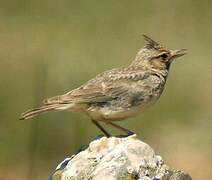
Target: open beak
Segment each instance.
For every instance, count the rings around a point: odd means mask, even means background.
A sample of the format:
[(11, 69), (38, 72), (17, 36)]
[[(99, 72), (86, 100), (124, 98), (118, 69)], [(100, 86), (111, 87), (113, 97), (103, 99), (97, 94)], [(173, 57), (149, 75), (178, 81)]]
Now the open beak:
[(187, 50), (185, 49), (180, 49), (176, 50), (171, 50), (171, 55), (172, 59), (174, 59), (182, 56), (186, 54), (187, 52)]

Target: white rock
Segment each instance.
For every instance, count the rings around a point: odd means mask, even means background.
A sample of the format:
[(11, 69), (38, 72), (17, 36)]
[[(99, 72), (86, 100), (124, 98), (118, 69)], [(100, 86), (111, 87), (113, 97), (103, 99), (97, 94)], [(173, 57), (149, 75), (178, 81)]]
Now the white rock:
[(89, 144), (88, 148), (80, 152), (74, 156), (70, 159), (65, 159), (70, 162), (65, 161), (65, 168), (63, 163), (57, 167), (56, 171), (52, 177), (52, 180), (85, 180), (89, 179), (98, 180), (120, 180), (125, 179), (129, 180), (132, 179), (153, 180), (161, 179), (180, 180), (180, 178), (183, 180), (191, 180), (190, 176), (187, 175), (180, 171), (176, 171), (181, 173), (182, 177), (180, 176), (174, 179), (172, 178), (175, 172), (171, 171), (167, 165), (165, 165), (163, 159), (159, 156), (155, 154), (153, 149), (147, 144), (139, 140), (136, 135), (132, 135), (124, 138), (112, 137), (108, 138), (104, 137), (93, 141)]

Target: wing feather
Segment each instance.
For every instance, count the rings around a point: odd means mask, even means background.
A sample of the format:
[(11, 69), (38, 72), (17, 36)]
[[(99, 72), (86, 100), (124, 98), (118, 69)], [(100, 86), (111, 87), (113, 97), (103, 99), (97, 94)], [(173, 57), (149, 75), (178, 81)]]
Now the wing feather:
[(113, 69), (115, 70), (107, 71), (97, 76), (96, 78), (92, 79), (85, 84), (80, 87), (69, 92), (63, 95), (50, 98), (44, 101), (44, 104), (53, 104), (57, 103), (61, 104), (72, 103), (91, 103), (106, 102), (112, 100), (121, 96), (127, 93), (131, 90), (132, 90), (130, 86), (129, 85), (130, 82), (134, 82), (145, 78), (145, 73), (136, 71), (136, 73), (132, 71), (123, 71), (125, 70), (120, 71), (119, 69)]

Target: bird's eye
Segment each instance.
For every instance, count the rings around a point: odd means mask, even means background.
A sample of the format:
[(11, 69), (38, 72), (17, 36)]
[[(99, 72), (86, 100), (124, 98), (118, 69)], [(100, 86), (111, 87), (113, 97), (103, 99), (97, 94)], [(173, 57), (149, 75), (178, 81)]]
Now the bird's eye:
[(169, 56), (165, 53), (159, 56), (164, 60), (166, 60), (168, 57)]

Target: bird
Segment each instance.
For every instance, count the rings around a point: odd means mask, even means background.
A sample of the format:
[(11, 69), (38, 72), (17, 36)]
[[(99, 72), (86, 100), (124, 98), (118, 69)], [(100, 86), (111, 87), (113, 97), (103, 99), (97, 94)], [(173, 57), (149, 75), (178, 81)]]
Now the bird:
[(135, 116), (144, 111), (158, 100), (164, 89), (171, 65), (175, 59), (184, 55), (187, 53), (187, 49), (169, 49), (152, 39), (146, 35), (142, 35), (145, 41), (145, 46), (139, 50), (134, 59), (130, 64), (124, 67), (112, 69), (99, 74), (79, 87), (68, 92), (62, 95), (55, 96), (44, 100), (41, 107), (35, 108), (22, 113), (20, 118), (21, 120), (33, 118), (38, 115), (51, 111), (59, 111), (82, 112), (86, 114), (90, 117), (92, 123), (96, 125), (104, 134), (107, 138), (112, 135), (102, 126), (102, 123), (113, 126), (115, 128), (129, 135), (134, 134), (134, 132), (115, 123), (117, 121), (123, 120)]

